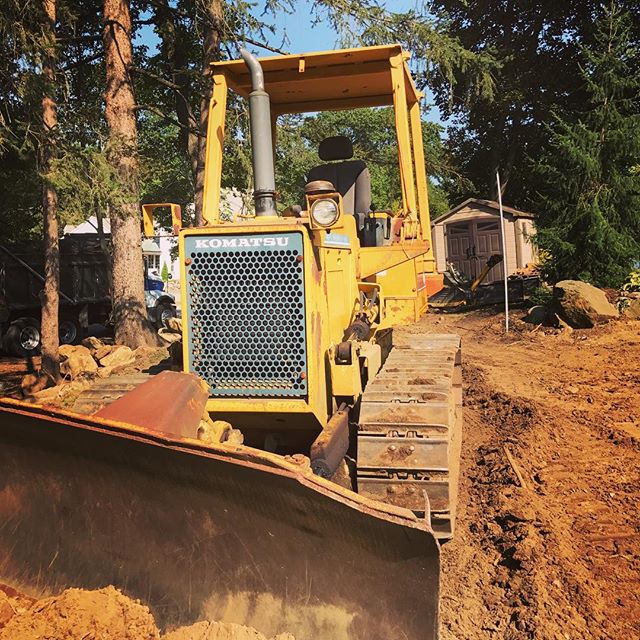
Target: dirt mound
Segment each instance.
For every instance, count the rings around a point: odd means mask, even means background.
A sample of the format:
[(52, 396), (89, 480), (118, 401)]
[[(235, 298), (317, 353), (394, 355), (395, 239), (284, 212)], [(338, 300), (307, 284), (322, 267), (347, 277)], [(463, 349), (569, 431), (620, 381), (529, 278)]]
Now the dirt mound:
[[(236, 624), (210, 621), (203, 621), (171, 631), (161, 636), (150, 610), (138, 601), (130, 598), (112, 586), (97, 590), (68, 589), (58, 596), (37, 601), (5, 585), (0, 584), (0, 640), (161, 640), (242, 640), (268, 640), (264, 635), (253, 628)], [(282, 633), (270, 640), (296, 640), (292, 634)]]
[[(162, 640), (268, 640), (265, 636), (252, 628), (230, 623), (214, 622), (207, 622), (205, 621), (177, 629), (162, 636)], [(287, 634), (280, 634), (272, 639), (275, 640), (295, 640), (294, 636)]]
[(77, 589), (68, 589), (58, 596), (37, 601), (29, 608), (15, 613), (0, 631), (0, 640), (78, 640), (82, 639), (103, 640), (158, 640), (159, 636), (153, 617), (146, 606), (132, 600), (110, 585), (100, 590), (88, 591)]

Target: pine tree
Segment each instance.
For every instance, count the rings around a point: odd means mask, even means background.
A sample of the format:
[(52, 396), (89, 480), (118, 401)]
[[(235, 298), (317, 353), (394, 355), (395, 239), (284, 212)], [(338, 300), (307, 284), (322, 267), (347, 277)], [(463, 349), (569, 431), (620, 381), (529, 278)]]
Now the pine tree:
[(42, 123), (43, 133), (40, 148), (40, 169), (43, 175), (43, 187), (42, 196), (44, 239), (45, 275), (41, 316), (42, 362), (42, 370), (53, 382), (58, 382), (60, 374), (59, 361), (59, 285), (60, 287), (58, 208), (56, 190), (47, 175), (51, 170), (52, 162), (55, 157), (55, 138), (57, 123), (57, 117), (55, 97), (56, 61), (56, 20), (57, 9), (56, 0), (42, 0), (43, 15), (42, 29), (45, 46), (43, 61)]
[(133, 87), (129, 71), (133, 59), (131, 14), (128, 0), (104, 0), (104, 26), (103, 37), (105, 52), (106, 85), (104, 94), (105, 116), (109, 132), (109, 150), (110, 162), (119, 178), (124, 199), (110, 210), (112, 246), (112, 287), (113, 311), (116, 341), (133, 348), (153, 344), (157, 339), (147, 318), (144, 297), (143, 260), (140, 237), (139, 181), (140, 173), (137, 152), (137, 128)]
[(166, 262), (162, 262), (161, 274), (161, 278), (164, 283), (167, 283), (169, 280), (169, 270)]
[(640, 175), (634, 168), (640, 158), (640, 76), (639, 72), (640, 54), (631, 37), (631, 23), (629, 15), (621, 11), (614, 0), (595, 24), (593, 43), (581, 51), (581, 74), (587, 99), (582, 111), (572, 116), (558, 117), (550, 129), (551, 136), (549, 149), (535, 167), (541, 181), (537, 240), (541, 248), (548, 250), (552, 256), (548, 276), (553, 280), (568, 278), (585, 280), (602, 287), (619, 287), (640, 256)]

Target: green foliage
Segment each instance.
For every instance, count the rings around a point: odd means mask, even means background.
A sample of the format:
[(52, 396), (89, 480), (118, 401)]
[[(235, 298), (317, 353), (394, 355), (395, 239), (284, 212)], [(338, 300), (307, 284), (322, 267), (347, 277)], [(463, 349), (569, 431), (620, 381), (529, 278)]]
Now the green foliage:
[[(176, 138), (179, 134), (178, 128), (175, 124), (167, 122), (155, 114), (145, 114), (141, 119), (139, 130), (139, 142), (138, 146), (141, 170), (140, 183), (140, 196), (143, 203), (173, 202), (184, 205), (193, 201), (193, 188), (188, 159), (176, 143)], [(158, 222), (165, 228), (170, 228), (170, 213), (158, 209)]]
[[(366, 161), (371, 175), (373, 206), (379, 210), (399, 210), (402, 202), (396, 136), (393, 112), (391, 108), (379, 108), (332, 112), (323, 112), (308, 116), (287, 116), (280, 119), (277, 136), (276, 161), (276, 174), (281, 204), (285, 206), (303, 202), (303, 189), (309, 169), (323, 163), (317, 153), (320, 142), (329, 136), (344, 135), (352, 141), (354, 146), (354, 158)], [(436, 124), (423, 122), (423, 133), (427, 169), (430, 175), (429, 186), (430, 206), (432, 217), (446, 212), (449, 208), (445, 184), (456, 179), (453, 171), (448, 163), (440, 137), (442, 129)]]
[(623, 291), (628, 292), (640, 292), (640, 269), (634, 269), (627, 277), (626, 281), (622, 287)]
[[(469, 102), (461, 91), (470, 80), (465, 72), (457, 76), (450, 100), (450, 83), (436, 75), (433, 83), (437, 104), (453, 116), (449, 131), (449, 147), (459, 170), (470, 182), (454, 184), (453, 199), (458, 201), (470, 196), (497, 199), (495, 172), (500, 170), (504, 190), (503, 199), (508, 204), (530, 211), (537, 200), (538, 179), (528, 165), (528, 158), (537, 159), (548, 147), (549, 133), (545, 125), (553, 121), (553, 113), (574, 113), (581, 110), (585, 99), (580, 73), (579, 45), (592, 46), (595, 17), (601, 9), (602, 0), (522, 0), (517, 2), (434, 0), (432, 6), (439, 29), (458, 38), (463, 47), (474, 53), (490, 55), (495, 62), (492, 71), (496, 88), (491, 100), (480, 97)], [(633, 16), (632, 35), (636, 42), (640, 36), (640, 4), (635, 0), (618, 0), (618, 4), (628, 9)]]
[(558, 116), (550, 127), (550, 146), (536, 164), (535, 169), (540, 182), (537, 228), (537, 243), (553, 255), (549, 271), (552, 281), (564, 278), (582, 279), (601, 287), (619, 287), (640, 255), (640, 176), (632, 169), (640, 155), (640, 116), (637, 103), (640, 98), (639, 51), (631, 42), (630, 17), (612, 4), (597, 21), (594, 44), (590, 49), (583, 48), (581, 75), (586, 99), (581, 113)]
[(106, 151), (96, 146), (81, 147), (75, 146), (63, 151), (52, 163), (52, 170), (48, 177), (58, 193), (58, 214), (63, 223), (78, 225), (92, 215), (100, 219), (108, 218), (110, 205), (117, 205), (123, 201), (118, 176), (108, 161)]
[(553, 289), (546, 284), (542, 284), (531, 292), (529, 296), (529, 302), (533, 305), (537, 305), (550, 306), (553, 300)]
[(340, 38), (340, 44), (346, 47), (400, 43), (408, 51), (413, 52), (413, 63), (420, 87), (433, 87), (436, 83), (442, 88), (445, 101), (452, 105), (454, 99), (466, 103), (479, 98), (492, 100), (495, 89), (493, 74), (495, 64), (491, 54), (481, 50), (473, 51), (464, 44), (455, 32), (447, 28), (447, 24), (442, 16), (434, 15), (432, 2), (421, 1), (414, 3), (414, 7), (405, 11), (394, 10), (393, 3), (384, 3), (377, 0), (362, 0), (354, 2), (347, 0), (318, 0), (312, 4), (316, 21), (328, 21), (335, 29)]
[(163, 260), (161, 271), (161, 278), (163, 282), (167, 283), (169, 280), (169, 270), (167, 264)]

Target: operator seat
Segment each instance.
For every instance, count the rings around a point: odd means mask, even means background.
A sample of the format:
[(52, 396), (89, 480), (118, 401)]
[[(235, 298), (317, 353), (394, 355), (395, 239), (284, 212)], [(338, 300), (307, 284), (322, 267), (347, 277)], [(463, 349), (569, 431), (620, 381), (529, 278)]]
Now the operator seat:
[(331, 182), (342, 197), (344, 214), (355, 215), (358, 220), (358, 229), (362, 229), (362, 222), (364, 218), (371, 210), (371, 180), (369, 171), (364, 161), (360, 160), (350, 160), (353, 156), (353, 144), (346, 136), (333, 136), (323, 140), (320, 144), (318, 153), (321, 159), (329, 163), (314, 167), (309, 171), (308, 182), (319, 180), (325, 180)]

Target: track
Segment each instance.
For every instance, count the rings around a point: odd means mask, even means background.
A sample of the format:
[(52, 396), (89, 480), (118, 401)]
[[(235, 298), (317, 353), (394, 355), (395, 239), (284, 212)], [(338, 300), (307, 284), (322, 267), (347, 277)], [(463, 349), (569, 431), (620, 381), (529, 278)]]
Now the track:
[(360, 494), (387, 503), (413, 510), (419, 517), (430, 517), (432, 528), (439, 539), (447, 539), (453, 536), (462, 426), (461, 358), (460, 337), (450, 334), (430, 334), (426, 336), (409, 335), (394, 337), (395, 345), (380, 372), (366, 387), (360, 407), (358, 430), (357, 486)]

